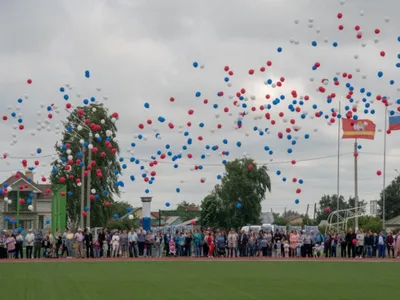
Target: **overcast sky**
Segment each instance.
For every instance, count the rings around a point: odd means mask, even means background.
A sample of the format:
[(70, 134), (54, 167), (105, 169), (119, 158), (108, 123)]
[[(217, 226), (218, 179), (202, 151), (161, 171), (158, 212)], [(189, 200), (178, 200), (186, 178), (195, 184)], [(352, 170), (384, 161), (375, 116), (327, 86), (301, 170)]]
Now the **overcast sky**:
[[(187, 130), (193, 142), (178, 162), (179, 166), (176, 170), (170, 157), (153, 169), (157, 172), (155, 184), (149, 185), (141, 180), (139, 165), (129, 163), (121, 179), (126, 183), (121, 199), (138, 207), (147, 187), (153, 197), (152, 209), (164, 209), (166, 201), (174, 205), (184, 200), (199, 204), (218, 181), (217, 175), (223, 173), (222, 159), (230, 160), (248, 154), (260, 163), (268, 163), (272, 182), (272, 193), (267, 195), (263, 205), (263, 211), (293, 209), (304, 212), (308, 204), (313, 205), (324, 194), (336, 194), (338, 122), (330, 126), (325, 118), (311, 118), (318, 110), (328, 114), (331, 108), (337, 108), (342, 98), (342, 107), (352, 104), (345, 98), (347, 81), (354, 87), (354, 100), (359, 102), (357, 116), (375, 121), (378, 130), (374, 141), (360, 140), (359, 171), (359, 194), (361, 199), (376, 200), (383, 185), (383, 176), (377, 176), (377, 171), (383, 169), (383, 131), (385, 122), (383, 104), (372, 100), (378, 95), (388, 95), (395, 104), (390, 109), (397, 109), (396, 101), (398, 82), (390, 85), (390, 79), (398, 79), (400, 44), (397, 39), (400, 22), (394, 13), (398, 11), (398, 0), (370, 0), (348, 1), (343, 5), (338, 1), (301, 0), (203, 1), (90, 0), (84, 1), (67, 0), (62, 1), (2, 1), (0, 5), (0, 28), (1, 36), (0, 59), (0, 113), (9, 117), (7, 121), (0, 120), (1, 134), (0, 151), (11, 156), (0, 161), (0, 179), (6, 179), (12, 172), (22, 168), (19, 157), (30, 157), (30, 165), (40, 156), (54, 154), (53, 144), (61, 137), (55, 133), (65, 116), (64, 108), (66, 103), (58, 89), (69, 84), (71, 89), (66, 88), (72, 104), (77, 105), (85, 98), (94, 96), (112, 111), (119, 112), (118, 135), (123, 157), (148, 158), (159, 150), (165, 153), (167, 143), (175, 155), (189, 139), (182, 134)], [(354, 194), (353, 140), (344, 140), (341, 145), (340, 172), (340, 193), (348, 197)], [(399, 136), (395, 131), (387, 137), (387, 184), (397, 175), (395, 168), (400, 168)], [(298, 97), (307, 95), (311, 98), (301, 108), (301, 112), (291, 112), (287, 107), (293, 101), (292, 90), (297, 90)], [(247, 109), (233, 106), (234, 97), (243, 87), (245, 91)], [(49, 174), (50, 157), (41, 158), (36, 177)], [(287, 138), (286, 128), (292, 128), (291, 118), (301, 130), (291, 134), (297, 143), (294, 147)], [(361, 87), (371, 92), (369, 112), (364, 114), (365, 105), (362, 101)], [(22, 115), (25, 131), (13, 130), (18, 121), (10, 116), (13, 111)], [(46, 107), (53, 103), (61, 109), (52, 120), (48, 120)], [(235, 127), (239, 112), (247, 111), (241, 130)], [(275, 84), (281, 77), (285, 79), (281, 88), (263, 84), (270, 78)], [(219, 151), (205, 150), (206, 145), (219, 145)], [(338, 96), (328, 105), (326, 98), (332, 92)], [(264, 116), (267, 110), (276, 124), (272, 125)], [(273, 105), (273, 98), (286, 96), (278, 105)], [(356, 24), (361, 27), (362, 39), (357, 39)], [(344, 71), (353, 75), (352, 80), (341, 78)], [(292, 182), (293, 177), (304, 180), (303, 186)], [(232, 77), (223, 70), (226, 65), (235, 73)], [(91, 70), (91, 79), (85, 79), (84, 70)], [(202, 170), (190, 171), (196, 164), (204, 166)], [(271, 109), (259, 110), (260, 105), (272, 105)], [(316, 92), (319, 86), (325, 86), (326, 93)], [(254, 127), (268, 132), (261, 137)], [(229, 157), (219, 156), (222, 150), (230, 152)], [(147, 141), (134, 138), (139, 134), (145, 135)], [(339, 78), (340, 86), (332, 84), (335, 76)], [(157, 121), (159, 115), (167, 119), (163, 124)], [(317, 70), (311, 70), (316, 61), (321, 64)], [(263, 149), (266, 145), (273, 151), (273, 156)], [(136, 142), (133, 156), (129, 145)], [(155, 139), (155, 129), (160, 133), (161, 139)], [(45, 128), (37, 132), (38, 121)], [(145, 130), (139, 130), (138, 123), (145, 124)], [(284, 132), (283, 140), (278, 139), (278, 132)], [(36, 148), (44, 149), (41, 155), (36, 154)], [(23, 98), (23, 103), (17, 106), (17, 98)], [(146, 124), (148, 118), (153, 121), (152, 127)], [(254, 113), (248, 109), (253, 106), (258, 107)], [(171, 122), (176, 126), (171, 130), (167, 124)], [(131, 174), (137, 178), (135, 182), (130, 181)], [(150, 103), (150, 109), (143, 108), (145, 103)], [(308, 113), (306, 119), (301, 119), (302, 113)], [(229, 76), (231, 87), (224, 81)], [(337, 18), (338, 12), (343, 14), (342, 20)], [(33, 81), (30, 86), (26, 82), (29, 77)], [(189, 129), (185, 124), (189, 121), (193, 123)], [(216, 95), (221, 91), (225, 94), (221, 98)], [(255, 70), (254, 75), (249, 75), (250, 68)], [(301, 200), (299, 206), (294, 203), (295, 199)], [(266, 67), (266, 72), (260, 72), (260, 67)], [(194, 115), (187, 114), (190, 109), (194, 110)], [(203, 161), (202, 154), (210, 154)], [(269, 59), (272, 67), (265, 66)], [(296, 195), (297, 187), (303, 190)], [(378, 71), (384, 75), (378, 79)], [(201, 97), (194, 96), (199, 90)]]

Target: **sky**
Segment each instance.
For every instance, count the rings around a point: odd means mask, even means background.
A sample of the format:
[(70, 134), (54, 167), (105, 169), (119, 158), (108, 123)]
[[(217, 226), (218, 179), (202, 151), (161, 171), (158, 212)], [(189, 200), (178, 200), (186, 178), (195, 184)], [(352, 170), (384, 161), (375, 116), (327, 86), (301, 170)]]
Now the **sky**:
[[(374, 120), (377, 129), (374, 140), (358, 140), (361, 147), (358, 158), (359, 198), (368, 201), (377, 199), (383, 186), (383, 177), (376, 174), (383, 169), (385, 110), (377, 95), (387, 95), (390, 103), (389, 110), (397, 110), (398, 76), (400, 20), (393, 15), (398, 5), (396, 0), (366, 1), (269, 0), (237, 1), (160, 1), (131, 0), (39, 1), (3, 1), (0, 5), (0, 34), (2, 38), (0, 53), (0, 115), (8, 115), (8, 121), (0, 120), (0, 152), (9, 156), (0, 160), (0, 179), (4, 180), (15, 171), (22, 170), (21, 159), (26, 158), (31, 166), (36, 159), (40, 162), (35, 175), (36, 180), (49, 175), (54, 145), (61, 137), (63, 120), (66, 116), (64, 94), (68, 94), (70, 104), (81, 105), (84, 98), (93, 97), (119, 115), (117, 139), (127, 166), (120, 179), (126, 184), (120, 199), (137, 207), (141, 205), (140, 196), (153, 196), (152, 209), (166, 209), (166, 201), (171, 204), (170, 208), (183, 201), (199, 204), (219, 181), (216, 177), (224, 172), (223, 160), (231, 160), (248, 155), (261, 164), (267, 164), (273, 187), (262, 204), (263, 211), (282, 212), (286, 209), (304, 212), (324, 195), (337, 193), (338, 118), (331, 124), (323, 117), (334, 109), (356, 106), (358, 118)], [(340, 193), (346, 197), (354, 196), (354, 140), (340, 140)], [(397, 132), (387, 135), (386, 184), (399, 174), (394, 170), (400, 167)], [(150, 168), (146, 162), (159, 151), (166, 153), (167, 144), (173, 154), (182, 153), (182, 159), (172, 162), (171, 157), (159, 161), (158, 167)], [(151, 186), (141, 179), (140, 165), (157, 172), (156, 179)], [(349, 103), (347, 83), (354, 88), (353, 103)], [(46, 107), (55, 104), (54, 118), (49, 119)], [(295, 99), (301, 112), (292, 112), (288, 107)], [(132, 155), (142, 162), (138, 165), (128, 162)], [(189, 137), (194, 140), (187, 150), (182, 150)], [(327, 103), (327, 94), (337, 94), (331, 103)], [(18, 118), (23, 119), (24, 130), (18, 130)], [(310, 99), (300, 106), (301, 97), (308, 95)], [(245, 88), (242, 101), (235, 94)], [(218, 145), (219, 150), (206, 149), (207, 145)], [(225, 65), (235, 73), (230, 77), (225, 70)], [(293, 183), (292, 178), (303, 179), (303, 184)], [(275, 86), (282, 76), (284, 80), (281, 87)], [(322, 118), (312, 117), (319, 111), (323, 112)], [(288, 140), (287, 128), (291, 130), (292, 140)], [(85, 70), (90, 70), (90, 79), (85, 78)], [(275, 105), (274, 98), (286, 97)], [(352, 78), (343, 78), (343, 73), (352, 74)], [(334, 76), (339, 79), (340, 85), (334, 85)], [(270, 113), (271, 121), (265, 118), (266, 111)], [(196, 165), (201, 165), (203, 170), (193, 170)], [(265, 150), (266, 146), (273, 151), (272, 156)], [(160, 116), (167, 120), (163, 123), (157, 121)], [(222, 151), (229, 151), (229, 156), (220, 155)], [(290, 92), (294, 90), (298, 93), (294, 99)], [(60, 87), (65, 87), (66, 93), (60, 93)], [(145, 125), (143, 131), (137, 126), (141, 123)], [(289, 120), (294, 120), (297, 133)], [(278, 132), (283, 132), (283, 139), (278, 138)], [(137, 179), (133, 182), (129, 179), (132, 174)], [(318, 90), (319, 86), (327, 90), (323, 93)], [(35, 152), (39, 148), (43, 149), (40, 155)], [(241, 118), (242, 128), (236, 125)], [(321, 66), (312, 70), (317, 62)], [(16, 103), (20, 97), (24, 103)], [(232, 105), (236, 100), (240, 107)], [(192, 108), (194, 115), (187, 114)], [(154, 123), (147, 125), (149, 118)]]

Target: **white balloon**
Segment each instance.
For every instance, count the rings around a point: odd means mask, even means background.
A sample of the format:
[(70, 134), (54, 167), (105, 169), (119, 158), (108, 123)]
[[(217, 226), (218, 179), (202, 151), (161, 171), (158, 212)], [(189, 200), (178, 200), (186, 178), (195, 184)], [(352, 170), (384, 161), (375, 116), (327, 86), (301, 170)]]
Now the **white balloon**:
[(28, 208), (29, 211), (32, 211), (33, 210), (33, 206), (31, 205), (29, 205)]
[(95, 189), (91, 189), (91, 193), (94, 194), (96, 193), (96, 190)]
[(78, 125), (77, 128), (78, 131), (80, 131), (84, 128), (80, 125)]
[(387, 16), (384, 18), (385, 22), (389, 22), (390, 20), (391, 19)]
[(8, 202), (7, 200), (8, 204), (12, 204), (12, 200), (8, 200)]
[(111, 121), (112, 123), (116, 123), (116, 118), (112, 118)]
[(89, 144), (88, 147), (89, 149), (93, 149), (93, 145), (91, 144)]
[(133, 215), (129, 215), (128, 217), (131, 221), (132, 219), (133, 221), (134, 217)]
[(359, 14), (361, 15), (359, 16), (364, 16), (365, 13), (362, 9)]

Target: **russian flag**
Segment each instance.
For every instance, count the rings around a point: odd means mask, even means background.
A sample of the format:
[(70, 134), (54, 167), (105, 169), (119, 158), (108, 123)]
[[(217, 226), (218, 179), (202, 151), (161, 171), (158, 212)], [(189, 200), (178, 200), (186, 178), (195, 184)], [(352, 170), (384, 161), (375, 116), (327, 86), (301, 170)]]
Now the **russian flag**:
[(388, 129), (392, 131), (399, 130), (400, 130), (400, 114), (396, 113), (398, 114), (390, 115), (389, 118), (389, 127)]

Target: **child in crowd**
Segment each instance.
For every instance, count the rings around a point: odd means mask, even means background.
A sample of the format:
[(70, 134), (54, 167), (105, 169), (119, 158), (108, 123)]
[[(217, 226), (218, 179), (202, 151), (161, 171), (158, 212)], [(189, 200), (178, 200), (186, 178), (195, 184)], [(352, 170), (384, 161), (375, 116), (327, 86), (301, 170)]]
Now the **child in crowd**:
[(313, 248), (313, 257), (316, 258), (318, 257), (318, 252), (319, 244), (316, 244)]
[(289, 248), (290, 246), (287, 240), (285, 240), (284, 243), (284, 257), (289, 257)]
[(169, 255), (177, 256), (176, 255), (176, 247), (174, 239), (173, 240), (172, 236), (169, 242)]
[(93, 246), (94, 256), (95, 258), (99, 258), (100, 256), (100, 244), (98, 240), (96, 240), (93, 245), (94, 247)]
[(324, 244), (322, 243), (323, 244), (319, 245), (317, 253), (318, 257), (322, 257), (324, 253)]
[(301, 242), (298, 242), (296, 245), (296, 257), (301, 257), (301, 246), (302, 246)]

